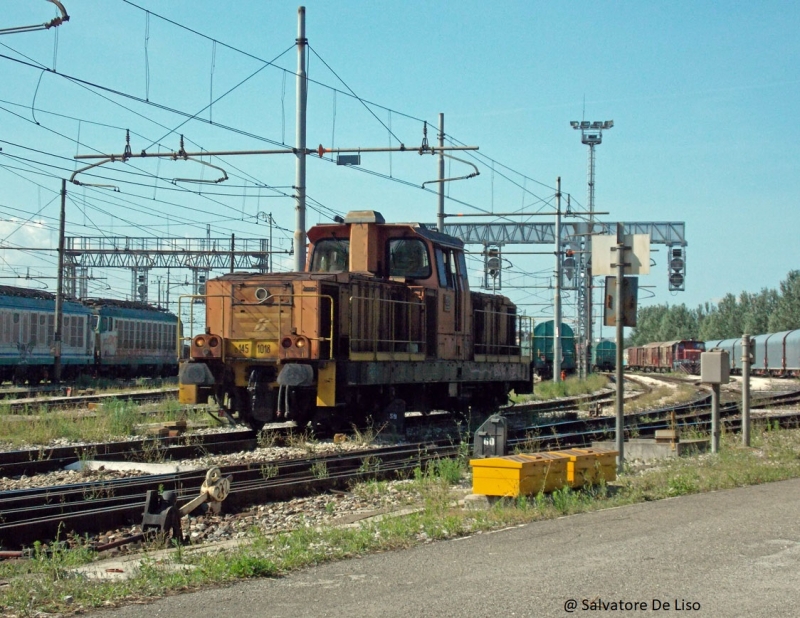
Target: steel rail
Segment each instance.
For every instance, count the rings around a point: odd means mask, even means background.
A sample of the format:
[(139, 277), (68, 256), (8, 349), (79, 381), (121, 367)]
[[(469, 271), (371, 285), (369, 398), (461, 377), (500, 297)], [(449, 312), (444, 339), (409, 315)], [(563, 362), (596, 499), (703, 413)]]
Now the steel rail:
[(16, 414), (30, 410), (50, 410), (55, 408), (64, 409), (85, 406), (91, 403), (102, 403), (114, 400), (135, 402), (139, 403), (159, 401), (178, 394), (178, 389), (170, 387), (166, 389), (156, 389), (140, 391), (134, 391), (127, 393), (116, 393), (85, 395), (48, 397), (36, 397), (17, 399), (6, 399), (1, 402), (3, 406), (7, 406), (10, 412)]
[(161, 459), (168, 460), (187, 459), (199, 457), (206, 454), (223, 454), (254, 449), (257, 443), (256, 433), (250, 429), (235, 432), (187, 435), (168, 437), (157, 437), (134, 440), (105, 443), (92, 443), (80, 445), (0, 452), (0, 475), (10, 477), (39, 474), (61, 469), (65, 466), (87, 458), (115, 461), (139, 461), (144, 462), (155, 454)]
[[(190, 472), (142, 477), (53, 488), (0, 492), (0, 543), (4, 547), (17, 547), (37, 541), (50, 541), (67, 532), (82, 534), (141, 522), (146, 492), (151, 489), (175, 490), (180, 501), (186, 502), (195, 496), (205, 477), (205, 469)], [(251, 464), (222, 467), (223, 476), (232, 476), (231, 492), (225, 502), (229, 508), (240, 508), (252, 503), (283, 499), (337, 487), (344, 487), (355, 478), (385, 478), (421, 466), (432, 460), (456, 456), (460, 447), (448, 443), (444, 445), (416, 445), (376, 449), (297, 460), (285, 460), (261, 465)]]

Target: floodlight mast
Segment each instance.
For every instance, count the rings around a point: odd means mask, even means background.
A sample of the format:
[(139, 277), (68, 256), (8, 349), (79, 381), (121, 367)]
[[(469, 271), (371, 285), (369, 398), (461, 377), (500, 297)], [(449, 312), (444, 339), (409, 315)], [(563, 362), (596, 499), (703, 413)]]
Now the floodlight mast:
[[(591, 256), (591, 235), (593, 228), (595, 211), (594, 207), (595, 195), (595, 147), (602, 143), (602, 132), (615, 126), (613, 120), (605, 121), (571, 121), (570, 124), (573, 129), (581, 131), (581, 142), (589, 146), (588, 163), (588, 188), (589, 234), (586, 240), (586, 249)], [(584, 331), (585, 353), (583, 358), (579, 359), (578, 368), (579, 373), (583, 375), (588, 374), (591, 364), (592, 340), (593, 335), (592, 300), (592, 290), (591, 265), (588, 258), (582, 260), (585, 269), (584, 284), (578, 292), (578, 321), (585, 326)]]

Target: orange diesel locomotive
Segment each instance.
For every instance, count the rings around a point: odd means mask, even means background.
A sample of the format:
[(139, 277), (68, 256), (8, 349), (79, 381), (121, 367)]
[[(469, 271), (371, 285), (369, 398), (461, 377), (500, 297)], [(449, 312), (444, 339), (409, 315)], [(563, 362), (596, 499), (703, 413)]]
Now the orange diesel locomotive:
[(350, 212), (342, 223), (318, 225), (308, 231), (310, 247), (306, 273), (232, 274), (206, 282), (206, 333), (192, 338), (189, 359), (180, 369), (180, 400), (184, 403), (205, 403), (212, 395), (228, 412), (257, 428), (268, 422), (293, 420), (301, 427), (311, 421), (339, 426), (371, 420), (401, 425), (405, 410), (486, 411), (506, 402), (509, 391), (531, 393), (531, 319), (517, 314), (516, 306), (503, 296), (470, 292), (462, 241), (416, 224), (386, 224), (380, 213), (369, 211)]

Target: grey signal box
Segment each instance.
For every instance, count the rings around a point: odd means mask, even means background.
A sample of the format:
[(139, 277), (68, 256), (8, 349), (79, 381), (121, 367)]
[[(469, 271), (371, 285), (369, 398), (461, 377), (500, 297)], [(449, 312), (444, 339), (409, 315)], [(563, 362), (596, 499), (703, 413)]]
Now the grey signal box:
[(473, 458), (504, 457), (507, 453), (507, 421), (505, 417), (498, 415), (492, 415), (479, 427), (474, 436)]
[(712, 384), (728, 384), (730, 375), (730, 359), (727, 351), (718, 349), (714, 349), (710, 351), (701, 353), (701, 382)]

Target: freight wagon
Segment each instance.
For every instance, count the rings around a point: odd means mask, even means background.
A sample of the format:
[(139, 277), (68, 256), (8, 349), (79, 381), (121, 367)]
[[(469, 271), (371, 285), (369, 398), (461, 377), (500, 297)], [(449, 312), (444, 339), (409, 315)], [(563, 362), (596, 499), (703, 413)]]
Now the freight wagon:
[(592, 367), (594, 371), (613, 371), (616, 367), (616, 342), (609, 340), (601, 340), (594, 345), (592, 349)]
[(679, 340), (667, 342), (655, 342), (643, 345), (627, 348), (627, 368), (634, 371), (657, 372), (680, 372), (692, 374), (699, 374), (700, 366), (700, 355), (705, 349), (704, 342), (692, 340)]
[[(751, 337), (751, 373), (758, 375), (767, 375), (779, 377), (793, 377), (800, 376), (800, 329), (759, 335)], [(742, 366), (742, 342), (741, 338), (730, 339), (706, 342), (707, 349), (719, 348), (728, 351), (732, 374), (741, 374)]]
[[(533, 357), (534, 369), (537, 375), (544, 379), (552, 378), (554, 362), (553, 348), (554, 344), (554, 319), (537, 324), (534, 329), (533, 348)], [(569, 325), (562, 322), (560, 334), (561, 346), (561, 370), (568, 374), (574, 374), (576, 367), (575, 340), (573, 330)]]

